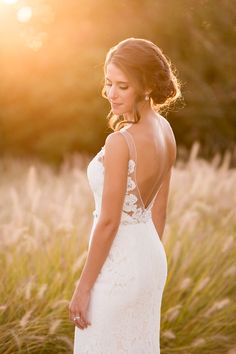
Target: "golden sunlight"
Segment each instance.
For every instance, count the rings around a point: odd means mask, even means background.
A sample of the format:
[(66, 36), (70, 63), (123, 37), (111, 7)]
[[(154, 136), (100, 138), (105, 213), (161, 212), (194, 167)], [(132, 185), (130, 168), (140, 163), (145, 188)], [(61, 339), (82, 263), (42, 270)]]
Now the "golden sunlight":
[(16, 2), (19, 0), (2, 0), (3, 3), (11, 5), (12, 4), (18, 3)]
[(17, 18), (19, 22), (26, 22), (30, 21), (30, 20), (32, 16), (32, 8), (28, 6), (27, 6), (20, 8), (17, 12)]

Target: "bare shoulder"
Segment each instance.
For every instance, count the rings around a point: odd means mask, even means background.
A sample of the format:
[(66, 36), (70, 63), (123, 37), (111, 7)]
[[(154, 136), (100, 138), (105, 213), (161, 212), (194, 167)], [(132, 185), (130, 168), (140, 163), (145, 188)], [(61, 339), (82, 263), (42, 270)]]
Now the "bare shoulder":
[(163, 127), (164, 127), (166, 132), (175, 140), (175, 138), (173, 130), (168, 120), (164, 117), (160, 115), (161, 122)]
[(173, 159), (175, 162), (176, 158), (177, 150), (177, 146), (175, 136), (172, 128), (168, 120), (164, 117), (160, 115), (161, 121), (162, 126), (165, 132), (169, 146), (173, 156)]
[(106, 137), (104, 148), (105, 146), (105, 154), (108, 155), (122, 155), (125, 159), (128, 158), (129, 153), (127, 144), (125, 140), (125, 138), (122, 133), (118, 131), (115, 131), (111, 133)]

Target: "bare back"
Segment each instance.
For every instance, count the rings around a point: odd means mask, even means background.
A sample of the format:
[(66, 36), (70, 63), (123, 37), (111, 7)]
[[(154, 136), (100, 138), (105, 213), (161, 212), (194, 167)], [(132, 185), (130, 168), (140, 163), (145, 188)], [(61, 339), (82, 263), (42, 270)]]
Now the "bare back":
[(164, 117), (159, 116), (158, 119), (154, 119), (153, 123), (145, 126), (145, 132), (143, 126), (128, 124), (130, 125), (124, 127), (119, 131), (125, 136), (128, 146), (129, 146), (130, 158), (135, 161), (134, 179), (137, 187), (138, 195), (142, 208), (146, 209), (152, 206), (161, 187), (163, 181), (167, 173), (169, 172), (175, 161), (176, 151), (175, 139), (170, 125)]

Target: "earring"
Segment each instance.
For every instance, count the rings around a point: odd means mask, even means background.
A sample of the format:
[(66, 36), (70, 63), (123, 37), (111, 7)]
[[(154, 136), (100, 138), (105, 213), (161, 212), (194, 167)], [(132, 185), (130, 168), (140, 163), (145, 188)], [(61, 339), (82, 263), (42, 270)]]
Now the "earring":
[(147, 94), (145, 94), (145, 100), (148, 101), (149, 99), (149, 95)]

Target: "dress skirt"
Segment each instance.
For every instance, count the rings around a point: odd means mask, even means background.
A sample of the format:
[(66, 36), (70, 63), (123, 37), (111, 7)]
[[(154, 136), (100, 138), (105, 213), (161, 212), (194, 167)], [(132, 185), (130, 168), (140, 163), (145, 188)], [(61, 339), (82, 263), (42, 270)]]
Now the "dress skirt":
[[(108, 255), (92, 289), (88, 311), (88, 319), (92, 324), (83, 330), (75, 326), (73, 354), (160, 354), (160, 325), (162, 296), (167, 276), (167, 259), (164, 247), (160, 239), (151, 217), (148, 221), (134, 224), (120, 224)], [(91, 237), (98, 218), (94, 218), (94, 220), (89, 239), (89, 248), (91, 243)]]

